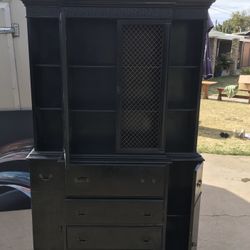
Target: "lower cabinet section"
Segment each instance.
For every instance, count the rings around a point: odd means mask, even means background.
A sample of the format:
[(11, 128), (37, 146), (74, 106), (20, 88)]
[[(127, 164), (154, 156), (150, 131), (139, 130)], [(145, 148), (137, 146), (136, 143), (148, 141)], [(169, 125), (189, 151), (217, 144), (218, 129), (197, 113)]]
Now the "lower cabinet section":
[(200, 200), (202, 189), (202, 163), (195, 161), (179, 161), (169, 165), (159, 164), (118, 164), (114, 165), (99, 164), (76, 166), (65, 168), (64, 162), (37, 160), (33, 160), (31, 168), (32, 203), (34, 250), (160, 250), (197, 250), (198, 225), (199, 219)]
[(68, 250), (85, 249), (94, 249), (99, 250), (103, 249), (108, 250), (138, 250), (162, 250), (162, 227), (97, 227), (91, 227), (69, 226), (67, 229), (67, 246)]

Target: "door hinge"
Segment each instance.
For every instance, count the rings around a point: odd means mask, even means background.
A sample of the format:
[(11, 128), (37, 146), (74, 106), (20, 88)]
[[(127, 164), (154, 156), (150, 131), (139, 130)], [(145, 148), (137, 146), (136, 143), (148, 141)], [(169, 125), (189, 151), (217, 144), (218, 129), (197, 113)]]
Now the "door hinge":
[(12, 34), (14, 38), (15, 37), (19, 37), (20, 35), (20, 31), (19, 24), (15, 23), (14, 23), (10, 26), (12, 27), (0, 27), (0, 34)]

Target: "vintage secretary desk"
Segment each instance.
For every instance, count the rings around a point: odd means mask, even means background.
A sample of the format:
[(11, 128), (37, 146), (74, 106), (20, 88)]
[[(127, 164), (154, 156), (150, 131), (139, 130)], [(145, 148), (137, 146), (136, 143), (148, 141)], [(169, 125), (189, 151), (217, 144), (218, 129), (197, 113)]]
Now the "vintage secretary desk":
[(27, 11), (34, 125), (34, 149), (28, 157), (31, 169), (34, 250), (195, 250), (197, 246), (197, 233), (202, 181), (202, 158), (196, 151), (197, 132), (201, 84), (203, 51), (205, 39), (208, 9), (213, 0), (151, 0), (23, 0)]

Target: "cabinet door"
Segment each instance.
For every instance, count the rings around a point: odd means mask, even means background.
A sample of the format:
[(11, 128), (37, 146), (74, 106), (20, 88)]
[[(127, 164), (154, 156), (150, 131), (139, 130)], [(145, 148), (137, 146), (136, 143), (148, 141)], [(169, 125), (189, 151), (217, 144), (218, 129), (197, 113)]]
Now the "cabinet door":
[(195, 205), (193, 209), (192, 220), (191, 226), (192, 230), (191, 229), (190, 246), (190, 250), (197, 250), (198, 238), (199, 222), (200, 208), (201, 198), (200, 196)]
[(64, 187), (64, 166), (63, 162), (52, 161), (48, 160), (32, 160), (31, 165), (31, 176), (32, 198), (32, 213), (33, 227), (34, 249), (37, 250), (53, 249), (54, 250), (62, 250), (64, 245), (63, 215), (63, 211)]
[(190, 238), (189, 249), (192, 250), (196, 250), (197, 248), (198, 234), (199, 225), (200, 205), (201, 201), (202, 185), (202, 180), (203, 164), (199, 164), (195, 169), (193, 183), (192, 201), (191, 208), (191, 213), (190, 232)]
[(120, 21), (118, 24), (118, 46), (119, 50), (118, 55), (118, 93), (119, 107), (118, 118), (117, 141), (117, 150), (121, 152), (156, 152), (163, 151), (164, 139), (163, 133), (165, 93), (166, 65), (168, 36), (169, 25), (164, 21)]

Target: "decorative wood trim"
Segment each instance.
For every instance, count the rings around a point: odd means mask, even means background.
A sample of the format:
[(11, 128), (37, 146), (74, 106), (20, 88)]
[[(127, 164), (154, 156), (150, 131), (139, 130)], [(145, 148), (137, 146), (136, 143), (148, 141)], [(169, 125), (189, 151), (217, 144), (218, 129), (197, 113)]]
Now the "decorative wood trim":
[(158, 0), (160, 1), (154, 0), (150, 1), (144, 0), (135, 0), (137, 1), (129, 0), (121, 0), (117, 1), (113, 0), (22, 0), (23, 2), (26, 6), (31, 5), (44, 6), (61, 6), (65, 7), (72, 6), (123, 6), (145, 6), (149, 7), (154, 6), (171, 6), (175, 5), (180, 6), (201, 6), (209, 8), (208, 7), (215, 1), (213, 0)]

